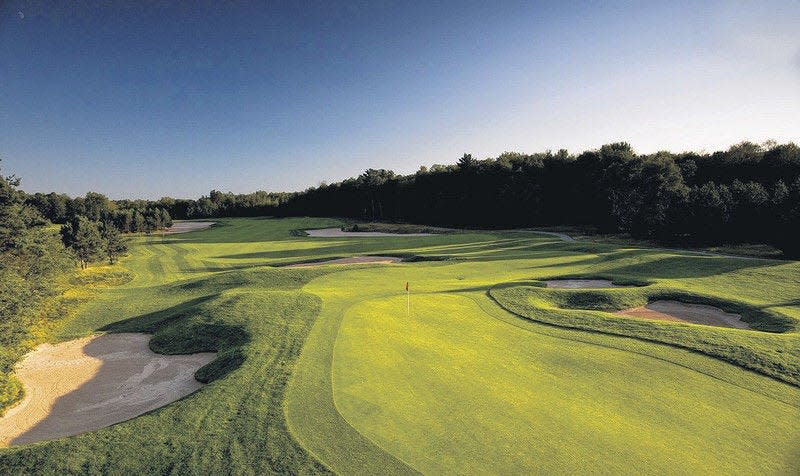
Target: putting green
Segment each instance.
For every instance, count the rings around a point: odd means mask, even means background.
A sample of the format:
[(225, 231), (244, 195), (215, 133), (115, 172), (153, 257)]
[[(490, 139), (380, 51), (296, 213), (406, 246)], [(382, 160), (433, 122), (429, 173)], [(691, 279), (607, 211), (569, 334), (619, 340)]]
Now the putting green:
[(333, 379), (335, 401), (344, 418), (363, 434), (423, 473), (514, 474), (537, 472), (569, 474), (589, 471), (619, 473), (780, 473), (792, 469), (787, 457), (797, 450), (799, 408), (674, 363), (618, 349), (544, 336), (491, 318), (469, 297), (438, 294), (415, 295), (411, 317), (407, 316), (403, 296), (366, 301), (347, 310), (334, 352)]

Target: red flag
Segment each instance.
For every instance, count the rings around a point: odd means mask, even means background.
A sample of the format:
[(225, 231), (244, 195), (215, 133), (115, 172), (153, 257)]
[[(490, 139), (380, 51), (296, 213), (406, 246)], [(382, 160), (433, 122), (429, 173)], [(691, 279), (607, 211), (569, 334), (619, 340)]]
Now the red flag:
[(409, 283), (407, 282), (405, 286), (405, 289), (408, 293), (409, 289)]

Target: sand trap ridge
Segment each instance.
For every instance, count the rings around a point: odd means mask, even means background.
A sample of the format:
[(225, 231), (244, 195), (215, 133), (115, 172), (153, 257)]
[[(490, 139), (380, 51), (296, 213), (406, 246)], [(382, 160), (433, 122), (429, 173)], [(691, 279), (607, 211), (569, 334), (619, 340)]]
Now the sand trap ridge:
[(365, 264), (387, 264), (396, 263), (402, 261), (400, 257), (382, 256), (361, 256), (357, 257), (341, 258), (329, 260), (295, 264), (286, 266), (288, 268), (309, 267), (313, 266), (326, 265)]
[(659, 300), (640, 307), (617, 312), (617, 314), (639, 318), (693, 323), (721, 327), (744, 329), (750, 329), (749, 325), (741, 319), (740, 314), (727, 313), (713, 306), (698, 304), (691, 304), (670, 300)]
[(555, 279), (551, 280), (547, 280), (546, 284), (548, 288), (575, 289), (588, 289), (611, 288), (618, 288), (637, 287), (632, 285), (618, 285), (613, 283), (609, 280), (597, 279)]
[(146, 334), (126, 333), (95, 336), (52, 345), (44, 344), (25, 356), (16, 369), (16, 374), (25, 387), (26, 395), (22, 402), (9, 410), (0, 419), (0, 446), (17, 445), (58, 438), (94, 430), (124, 421), (177, 400), (204, 386), (192, 377), (198, 369), (213, 360), (216, 354), (210, 353), (171, 356), (156, 354), (149, 349), (148, 344), (151, 336)]
[(398, 237), (431, 236), (431, 233), (397, 233), (375, 232), (347, 232), (343, 231), (339, 228), (327, 228), (323, 229), (318, 229), (304, 230), (308, 235), (310, 237), (323, 237), (327, 238), (334, 237), (370, 237), (391, 236)]
[(202, 230), (209, 228), (217, 222), (201, 221), (175, 221), (171, 227), (166, 229), (165, 232), (167, 234), (176, 234)]

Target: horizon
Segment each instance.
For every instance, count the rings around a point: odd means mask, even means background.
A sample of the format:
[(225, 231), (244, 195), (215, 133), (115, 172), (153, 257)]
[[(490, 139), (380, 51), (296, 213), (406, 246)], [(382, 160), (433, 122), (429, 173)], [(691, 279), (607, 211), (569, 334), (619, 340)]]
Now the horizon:
[(795, 2), (773, 2), (752, 6), (736, 2), (588, 6), (564, 6), (554, 2), (490, 6), (456, 4), (399, 6), (363, 4), (256, 7), (252, 5), (222, 6), (211, 3), (148, 6), (117, 4), (99, 10), (83, 4), (17, 1), (0, 4), (0, 122), (6, 125), (0, 135), (3, 174), (21, 176), (23, 191), (79, 195), (93, 190), (114, 199), (198, 198), (213, 189), (236, 193), (294, 191), (355, 176), (368, 168), (384, 168), (406, 176), (425, 165), (454, 163), (465, 151), (481, 159), (512, 151), (533, 153), (564, 148), (575, 154), (625, 140), (639, 153), (725, 150), (738, 142), (800, 142), (800, 29), (800, 9)]

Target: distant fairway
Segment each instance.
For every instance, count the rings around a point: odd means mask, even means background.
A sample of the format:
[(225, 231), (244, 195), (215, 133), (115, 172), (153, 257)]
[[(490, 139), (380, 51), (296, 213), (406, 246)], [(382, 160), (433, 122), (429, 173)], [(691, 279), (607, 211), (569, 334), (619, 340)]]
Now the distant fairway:
[[(558, 237), (533, 233), (485, 232), (392, 237), (320, 238), (296, 236), (293, 230), (337, 226), (330, 219), (222, 219), (211, 229), (181, 235), (141, 237), (121, 264), (132, 274), (131, 282), (104, 291), (61, 330), (64, 340), (96, 331), (155, 333), (150, 347), (162, 353), (219, 352), (216, 360), (198, 372), (198, 379), (211, 382), (196, 394), (139, 418), (95, 432), (33, 446), (0, 450), (0, 473), (50, 472), (205, 473), (473, 473), (676, 473), (796, 474), (800, 469), (800, 332), (800, 263), (691, 255), (673, 251), (628, 249), (614, 245), (561, 241)], [(612, 312), (666, 297), (728, 306), (759, 328), (786, 331), (777, 333), (629, 319)], [(592, 290), (545, 289), (540, 281), (556, 277), (593, 277), (650, 285), (641, 287)], [(404, 263), (289, 268), (272, 266), (364, 255), (411, 257)], [(412, 311), (407, 316), (404, 283), (411, 285)]]

